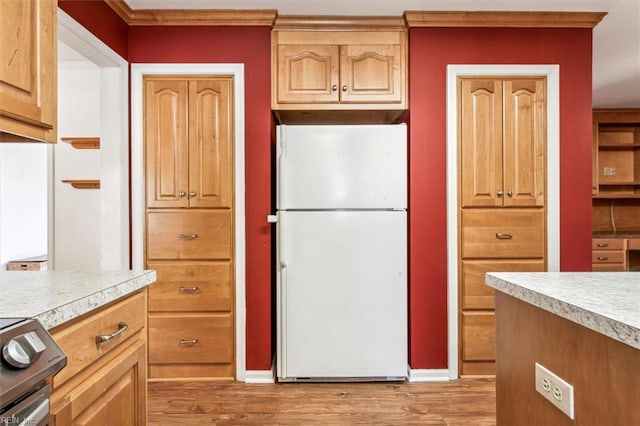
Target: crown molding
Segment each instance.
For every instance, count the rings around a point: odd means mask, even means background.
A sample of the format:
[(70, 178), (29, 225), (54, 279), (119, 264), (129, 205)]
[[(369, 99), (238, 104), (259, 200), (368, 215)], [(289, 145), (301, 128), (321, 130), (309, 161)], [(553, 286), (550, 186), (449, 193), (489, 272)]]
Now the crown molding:
[(276, 9), (250, 9), (242, 10), (236, 9), (232, 10), (212, 9), (146, 9), (134, 10), (123, 0), (104, 0), (129, 26), (273, 26), (277, 15)]
[(407, 29), (403, 17), (387, 16), (336, 16), (316, 15), (302, 16), (278, 16), (273, 27), (274, 30), (299, 30), (356, 31), (360, 30), (367, 31), (378, 29), (388, 31), (403, 31)]
[(532, 12), (475, 11), (471, 12), (457, 11), (405, 11), (404, 17), (408, 27), (503, 27), (526, 28), (593, 28), (606, 16), (607, 12), (561, 12), (557, 11), (547, 12)]

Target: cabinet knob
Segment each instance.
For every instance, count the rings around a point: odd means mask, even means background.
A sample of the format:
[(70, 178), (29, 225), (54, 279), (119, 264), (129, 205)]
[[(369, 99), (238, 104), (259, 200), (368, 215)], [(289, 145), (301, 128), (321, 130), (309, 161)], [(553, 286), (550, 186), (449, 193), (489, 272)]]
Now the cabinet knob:
[(497, 191), (497, 196), (499, 197), (503, 197), (504, 193), (502, 190), (498, 190), (500, 191)]
[(190, 191), (189, 194), (190, 197), (194, 197), (196, 196), (196, 192), (194, 191)]
[(338, 86), (334, 84), (332, 87), (332, 91), (337, 91), (338, 87)]
[(181, 198), (185, 196), (187, 194), (183, 191), (180, 191), (179, 193), (179, 197)]
[(508, 196), (511, 197), (513, 196), (513, 191), (511, 190), (510, 189), (507, 193)]
[(348, 90), (348, 86), (347, 85), (343, 85), (342, 87), (342, 91), (345, 92)]

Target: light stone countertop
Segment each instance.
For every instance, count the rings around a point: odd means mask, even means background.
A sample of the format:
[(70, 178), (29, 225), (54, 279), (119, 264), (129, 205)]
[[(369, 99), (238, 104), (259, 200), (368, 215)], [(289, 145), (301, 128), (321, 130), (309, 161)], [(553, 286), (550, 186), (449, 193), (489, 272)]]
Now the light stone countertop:
[(34, 318), (40, 320), (46, 329), (50, 329), (147, 286), (156, 280), (156, 271), (146, 270), (144, 271), (104, 271), (96, 272), (74, 271), (51, 271), (47, 272), (23, 271), (4, 271), (0, 273), (0, 318)]
[(520, 273), (490, 273), (486, 275), (486, 283), (490, 287), (602, 334), (640, 350), (640, 272), (585, 272), (581, 273), (565, 272), (542, 272), (536, 273), (522, 272)]

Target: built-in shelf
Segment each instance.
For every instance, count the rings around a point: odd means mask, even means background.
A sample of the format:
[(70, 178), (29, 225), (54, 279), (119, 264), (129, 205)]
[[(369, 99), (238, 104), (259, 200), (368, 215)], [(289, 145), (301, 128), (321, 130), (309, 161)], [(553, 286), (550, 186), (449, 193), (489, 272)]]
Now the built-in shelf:
[(71, 144), (72, 147), (76, 149), (100, 149), (100, 137), (62, 137), (61, 141)]
[(618, 149), (640, 149), (640, 144), (635, 143), (633, 144), (603, 144), (599, 145), (599, 149), (601, 150), (606, 149), (613, 149), (611, 150)]
[(627, 194), (613, 193), (608, 195), (608, 194), (599, 193), (598, 195), (595, 195), (591, 198), (596, 199), (640, 199), (640, 194)]
[(600, 182), (599, 185), (602, 186), (638, 186), (640, 185), (640, 181), (632, 181), (624, 182), (626, 181), (622, 181), (618, 182)]
[(73, 188), (80, 189), (100, 189), (100, 180), (94, 179), (96, 180), (90, 180), (84, 179), (86, 180), (74, 179), (61, 180), (64, 183), (70, 184)]

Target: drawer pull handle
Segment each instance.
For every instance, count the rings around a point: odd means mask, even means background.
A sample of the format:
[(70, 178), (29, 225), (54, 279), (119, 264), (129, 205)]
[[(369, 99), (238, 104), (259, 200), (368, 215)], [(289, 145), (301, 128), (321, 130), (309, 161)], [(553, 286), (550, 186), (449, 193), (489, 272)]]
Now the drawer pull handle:
[(197, 237), (198, 239), (198, 234), (189, 234), (191, 235), (180, 234), (179, 237), (180, 239), (187, 240), (195, 240)]
[(496, 238), (499, 239), (511, 239), (513, 238), (513, 234), (511, 233), (496, 233)]
[(128, 327), (127, 323), (123, 322), (119, 322), (118, 326), (118, 330), (117, 330), (111, 334), (107, 335), (100, 335), (96, 336), (96, 344), (99, 345), (103, 343), (113, 339), (119, 336), (123, 333), (128, 329)]
[(597, 247), (601, 248), (608, 247), (608, 243), (599, 243), (598, 242)]
[(180, 287), (180, 292), (187, 293), (194, 293), (199, 290), (199, 287), (197, 286), (193, 286), (195, 287)]
[(183, 345), (195, 345), (197, 342), (198, 344), (198, 339), (180, 339), (180, 344)]
[(596, 258), (600, 261), (604, 261), (608, 260), (608, 256), (599, 256)]

